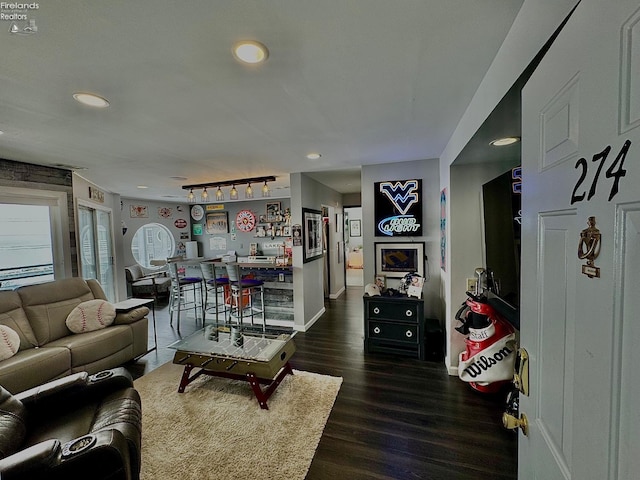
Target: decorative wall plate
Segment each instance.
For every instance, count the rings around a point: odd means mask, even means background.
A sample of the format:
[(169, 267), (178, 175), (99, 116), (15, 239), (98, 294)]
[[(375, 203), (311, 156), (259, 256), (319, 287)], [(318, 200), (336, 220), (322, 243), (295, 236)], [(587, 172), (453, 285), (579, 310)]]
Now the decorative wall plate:
[(255, 227), (256, 221), (256, 217), (251, 211), (247, 210), (242, 210), (237, 213), (236, 219), (236, 226), (240, 231), (244, 232), (248, 232), (252, 231)]
[(200, 205), (193, 205), (191, 209), (191, 215), (193, 219), (197, 221), (201, 220), (204, 216), (204, 210), (202, 206)]

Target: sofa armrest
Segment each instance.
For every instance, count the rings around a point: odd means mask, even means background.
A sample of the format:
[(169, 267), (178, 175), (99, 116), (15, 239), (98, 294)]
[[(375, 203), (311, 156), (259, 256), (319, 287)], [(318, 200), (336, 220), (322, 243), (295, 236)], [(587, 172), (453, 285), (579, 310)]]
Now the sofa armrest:
[(57, 440), (47, 440), (0, 460), (0, 479), (5, 480), (33, 480), (56, 479), (89, 478), (96, 480), (106, 479), (115, 480), (129, 480), (136, 477), (131, 473), (129, 450), (126, 440), (119, 431), (114, 429), (103, 431), (77, 438), (63, 445)]
[(117, 312), (114, 322), (116, 325), (129, 324), (133, 323), (145, 317), (149, 314), (150, 310), (148, 307), (142, 306), (144, 307), (138, 307), (125, 312)]
[(59, 463), (62, 448), (59, 440), (51, 439), (42, 442), (27, 448), (5, 458), (0, 460), (0, 478), (4, 480), (45, 478), (47, 473), (56, 465)]
[(134, 386), (131, 374), (121, 367), (103, 371), (90, 376), (85, 372), (80, 372), (52, 381), (17, 394), (15, 397), (20, 400), (30, 413), (30, 415), (36, 415), (55, 408), (69, 408), (78, 402), (82, 402), (103, 396), (113, 391)]
[(86, 387), (89, 375), (87, 372), (78, 372), (46, 383), (32, 388), (15, 395), (15, 397), (23, 403), (27, 407), (60, 395), (68, 395), (81, 390)]

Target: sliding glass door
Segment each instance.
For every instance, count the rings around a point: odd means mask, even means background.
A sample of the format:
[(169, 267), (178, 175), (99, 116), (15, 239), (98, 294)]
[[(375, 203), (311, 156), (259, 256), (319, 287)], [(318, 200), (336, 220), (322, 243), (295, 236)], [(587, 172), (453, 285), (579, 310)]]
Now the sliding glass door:
[(98, 209), (91, 206), (78, 203), (78, 226), (79, 230), (80, 266), (81, 276), (86, 279), (94, 279), (98, 280), (110, 301), (115, 301), (115, 285), (113, 245), (111, 211), (104, 209)]

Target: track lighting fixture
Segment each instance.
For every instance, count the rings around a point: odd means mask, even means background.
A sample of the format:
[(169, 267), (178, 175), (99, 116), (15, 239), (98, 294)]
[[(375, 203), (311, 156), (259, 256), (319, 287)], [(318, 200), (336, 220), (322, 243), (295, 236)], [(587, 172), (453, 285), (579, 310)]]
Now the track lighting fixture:
[(272, 182), (276, 180), (276, 176), (266, 176), (262, 177), (256, 177), (216, 182), (211, 182), (199, 184), (187, 185), (183, 185), (182, 188), (189, 191), (187, 198), (190, 203), (196, 203), (196, 198), (193, 189), (203, 189), (200, 198), (203, 203), (210, 201), (210, 197), (207, 189), (217, 187), (215, 195), (215, 201), (225, 201), (225, 194), (221, 187), (231, 186), (229, 194), (230, 200), (239, 200), (239, 192), (235, 185), (241, 185), (246, 184), (245, 193), (245, 199), (250, 199), (254, 198), (254, 194), (252, 184), (264, 182), (264, 184), (261, 189), (262, 197), (271, 197), (271, 191), (268, 182)]

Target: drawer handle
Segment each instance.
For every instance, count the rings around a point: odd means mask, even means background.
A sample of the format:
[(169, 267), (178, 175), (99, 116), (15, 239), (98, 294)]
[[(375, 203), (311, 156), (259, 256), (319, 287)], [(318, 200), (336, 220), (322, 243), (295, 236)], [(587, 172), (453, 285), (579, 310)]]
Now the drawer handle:
[(374, 327), (373, 331), (375, 334), (379, 334), (381, 331), (379, 327), (377, 326), (375, 327)]
[(413, 332), (411, 330), (407, 330), (405, 334), (407, 338), (411, 338), (413, 336)]
[(405, 314), (407, 317), (411, 317), (413, 315), (413, 311), (411, 309), (407, 309), (409, 310), (406, 310)]
[(373, 311), (375, 314), (379, 314), (380, 312), (380, 311), (379, 307), (374, 307)]

